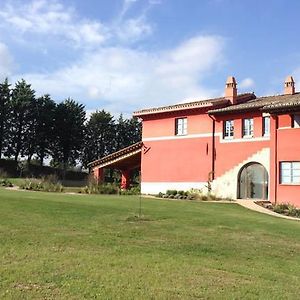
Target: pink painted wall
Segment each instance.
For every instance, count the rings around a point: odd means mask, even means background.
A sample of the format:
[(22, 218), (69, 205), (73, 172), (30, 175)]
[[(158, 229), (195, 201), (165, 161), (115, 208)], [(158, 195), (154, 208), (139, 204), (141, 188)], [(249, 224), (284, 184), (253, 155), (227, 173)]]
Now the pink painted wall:
[[(288, 128), (286, 129), (278, 129), (277, 134), (278, 138), (277, 151), (277, 167), (279, 171), (279, 163), (282, 161), (300, 161), (300, 128)], [(280, 175), (278, 170), (278, 175), (277, 182), (278, 180), (277, 195), (277, 203), (290, 203), (300, 207), (300, 184), (281, 184), (279, 181)], [(279, 124), (281, 119), (283, 119), (281, 115), (279, 118)], [(286, 115), (286, 119), (288, 119)]]
[[(216, 132), (223, 135), (223, 122), (226, 120), (234, 120), (234, 137), (231, 142), (221, 143), (219, 137), (216, 138), (216, 153), (215, 174), (217, 177), (222, 175), (251, 156), (264, 148), (270, 147), (270, 140), (256, 141), (251, 141), (251, 138), (247, 143), (247, 138), (243, 139), (242, 134), (242, 119), (247, 118), (253, 118), (254, 126), (254, 133), (253, 138), (262, 138), (263, 134), (262, 125), (262, 117), (261, 113), (244, 113), (242, 114), (235, 114), (231, 115), (219, 116), (216, 120)], [(237, 142), (233, 141), (237, 139), (241, 139), (243, 141)]]

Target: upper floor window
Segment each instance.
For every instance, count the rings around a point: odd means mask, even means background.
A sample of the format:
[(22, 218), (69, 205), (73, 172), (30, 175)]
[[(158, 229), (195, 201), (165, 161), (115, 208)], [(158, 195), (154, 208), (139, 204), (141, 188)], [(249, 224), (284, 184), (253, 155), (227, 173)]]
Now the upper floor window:
[(300, 128), (300, 115), (293, 115), (293, 128)]
[(263, 116), (263, 136), (269, 136), (270, 134), (270, 118), (269, 116), (265, 116), (264, 118)]
[(234, 134), (234, 121), (232, 120), (226, 120), (224, 123), (224, 132), (223, 134), (224, 138), (233, 138)]
[(247, 119), (243, 119), (243, 137), (253, 137), (253, 119), (251, 118)]
[(179, 119), (175, 119), (175, 134), (178, 135), (186, 135), (187, 133), (187, 118), (177, 118)]
[(292, 162), (280, 162), (280, 183), (285, 184), (300, 184), (300, 162), (294, 162), (296, 161)]

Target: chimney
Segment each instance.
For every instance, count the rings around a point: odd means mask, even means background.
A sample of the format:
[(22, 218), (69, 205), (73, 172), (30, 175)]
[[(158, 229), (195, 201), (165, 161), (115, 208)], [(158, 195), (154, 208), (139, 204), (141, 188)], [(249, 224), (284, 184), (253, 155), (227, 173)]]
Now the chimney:
[(231, 104), (236, 104), (237, 96), (237, 84), (235, 78), (233, 76), (229, 76), (227, 79), (226, 83), (225, 94), (225, 98), (230, 100)]
[(292, 76), (288, 76), (285, 81), (284, 88), (284, 94), (287, 95), (291, 95), (295, 94), (295, 84), (294, 80)]

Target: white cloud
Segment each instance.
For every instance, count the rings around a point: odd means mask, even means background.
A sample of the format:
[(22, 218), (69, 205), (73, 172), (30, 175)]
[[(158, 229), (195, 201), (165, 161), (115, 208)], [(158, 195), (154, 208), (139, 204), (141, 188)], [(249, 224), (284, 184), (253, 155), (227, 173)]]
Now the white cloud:
[[(47, 47), (43, 44), (48, 37), (52, 37), (51, 46), (59, 49), (61, 41), (71, 41), (76, 48), (80, 47), (81, 53), (77, 55), (75, 60), (62, 62), (59, 67), (51, 66), (51, 70), (31, 72), (24, 71), (14, 75), (12, 79), (18, 80), (23, 77), (31, 84), (38, 94), (50, 93), (55, 100), (62, 100), (69, 96), (86, 104), (88, 110), (105, 109), (115, 114), (123, 113), (128, 114), (134, 110), (145, 107), (162, 105), (198, 98), (206, 98), (222, 92), (205, 88), (202, 84), (202, 80), (210, 73), (223, 64), (224, 39), (218, 36), (195, 36), (168, 50), (155, 52), (143, 51), (141, 47), (132, 47), (132, 42), (136, 42), (146, 37), (153, 32), (153, 28), (147, 20), (147, 9), (161, 1), (148, 0), (143, 11), (134, 17), (127, 18), (128, 12), (138, 0), (124, 0), (122, 9), (119, 17), (107, 24), (101, 22), (80, 17), (74, 8), (65, 6), (59, 1), (34, 0), (25, 4), (13, 5), (9, 3), (0, 7), (0, 27), (5, 25), (12, 37), (20, 31), (24, 41), (30, 43), (34, 37), (34, 45), (39, 44), (43, 45), (43, 53), (47, 53)], [(3, 59), (7, 63), (10, 59)]]
[[(0, 8), (0, 28), (7, 28), (14, 31), (15, 38), (33, 34), (43, 39), (50, 37), (58, 38), (59, 42), (72, 42), (71, 46), (83, 48), (97, 47), (105, 43), (111, 43), (117, 41), (124, 43), (130, 43), (135, 42), (140, 38), (144, 38), (152, 33), (152, 26), (147, 22), (146, 15), (147, 9), (135, 17), (126, 18), (127, 12), (137, 0), (124, 0), (122, 9), (118, 17), (107, 25), (97, 20), (92, 20), (81, 17), (72, 7), (68, 7), (58, 0), (47, 1), (45, 0), (32, 0), (26, 4), (14, 2), (8, 2)], [(148, 2), (147, 7), (153, 5)]]
[(123, 21), (121, 26), (117, 26), (116, 31), (117, 36), (124, 42), (134, 42), (139, 39), (143, 37), (144, 38), (152, 33), (152, 26), (150, 25), (146, 22), (144, 17), (138, 17), (140, 18), (130, 19)]
[(197, 97), (203, 98), (214, 95), (215, 91), (204, 88), (199, 81), (212, 70), (223, 62), (222, 52), (224, 47), (224, 42), (222, 38), (215, 36), (198, 36), (185, 41), (174, 49), (167, 51), (155, 53), (145, 52), (122, 47), (104, 47), (86, 55), (71, 66), (57, 70), (53, 73), (43, 74), (21, 74), (17, 76), (27, 79), (39, 93), (47, 92), (60, 99), (70, 96), (85, 103), (91, 109), (104, 108), (116, 114), (123, 112), (129, 112), (144, 107), (163, 105)]
[(129, 10), (134, 3), (138, 1), (139, 0), (123, 0), (123, 4), (119, 17), (120, 20), (123, 19), (123, 18)]
[(57, 36), (73, 42), (77, 46), (85, 46), (98, 45), (104, 42), (109, 37), (106, 29), (100, 22), (82, 19), (76, 13), (72, 8), (66, 7), (58, 1), (34, 0), (25, 5), (14, 3), (12, 4), (8, 2), (0, 9), (0, 20), (2, 20), (2, 26), (9, 25), (10, 30), (15, 30), (15, 34), (36, 34), (44, 36)]
[(13, 70), (14, 65), (14, 61), (12, 56), (10, 53), (8, 48), (5, 44), (1, 43), (0, 44), (0, 79), (3, 80), (3, 78), (10, 76)]
[(254, 87), (255, 83), (253, 79), (251, 78), (246, 78), (242, 80), (238, 85), (240, 89), (246, 89)]

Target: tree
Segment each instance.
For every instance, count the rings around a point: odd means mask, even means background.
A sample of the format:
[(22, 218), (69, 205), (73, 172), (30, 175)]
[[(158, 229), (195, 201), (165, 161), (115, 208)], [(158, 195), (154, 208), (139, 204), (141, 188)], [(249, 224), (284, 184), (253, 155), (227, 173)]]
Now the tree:
[(9, 110), (10, 102), (10, 94), (11, 96), (10, 84), (8, 83), (8, 79), (6, 78), (3, 83), (0, 84), (0, 158), (1, 158), (5, 148), (7, 147), (7, 140), (8, 136), (9, 124), (10, 108)]
[(16, 162), (18, 159), (19, 155), (25, 152), (24, 146), (26, 138), (31, 137), (30, 132), (32, 129), (32, 124), (34, 117), (34, 109), (33, 105), (35, 100), (35, 91), (31, 89), (31, 85), (26, 83), (27, 82), (23, 79), (17, 82), (14, 89), (12, 90), (11, 107), (11, 123), (9, 135), (9, 143), (7, 151), (7, 156), (13, 156)]
[(108, 155), (114, 151), (115, 139), (115, 122), (112, 115), (108, 112), (102, 111), (97, 111), (91, 114), (90, 118), (86, 125), (85, 132), (85, 139), (83, 155), (82, 159), (85, 166), (90, 162), (104, 156)]
[(41, 166), (43, 166), (44, 159), (51, 153), (51, 148), (53, 145), (55, 138), (55, 129), (54, 131), (55, 121), (56, 103), (51, 99), (49, 95), (45, 95), (40, 97), (36, 100), (36, 118), (35, 143), (36, 147), (35, 148), (35, 152), (39, 160)]
[(115, 150), (116, 151), (129, 146), (130, 145), (140, 141), (141, 139), (141, 124), (138, 120), (137, 118), (125, 119), (124, 119), (122, 114), (121, 114), (117, 122), (116, 129)]
[(55, 134), (55, 140), (53, 144), (52, 151), (51, 155), (56, 163), (61, 163), (65, 172), (67, 167), (71, 165), (75, 165), (77, 160), (80, 156), (80, 152), (83, 146), (84, 134), (84, 130), (85, 114), (84, 105), (80, 104), (69, 98), (63, 102), (58, 104), (55, 110), (55, 124), (54, 128)]

